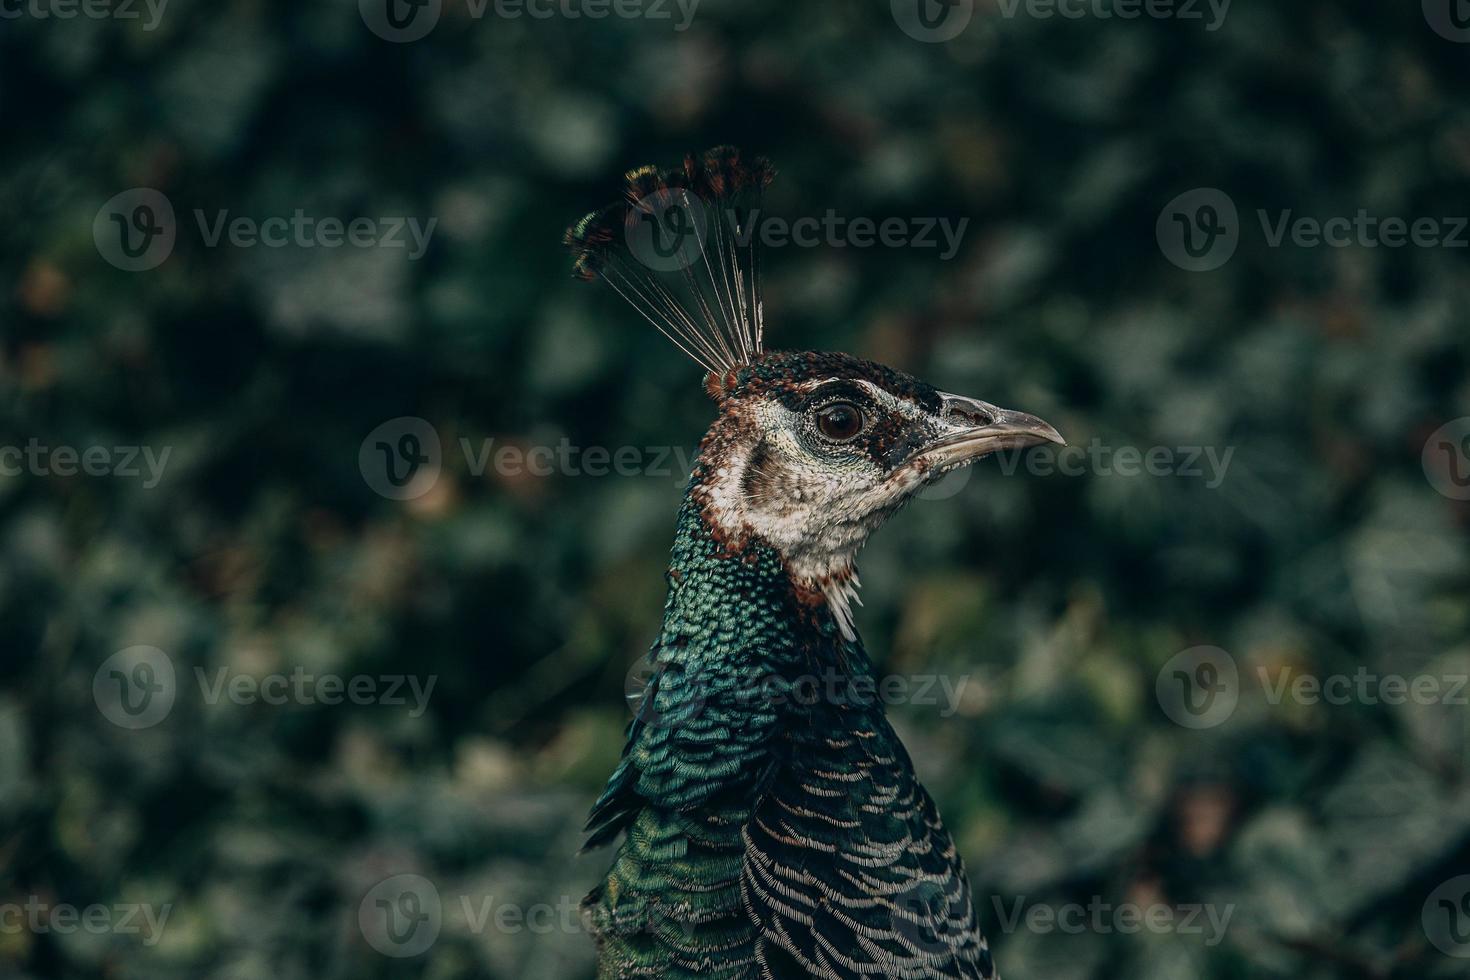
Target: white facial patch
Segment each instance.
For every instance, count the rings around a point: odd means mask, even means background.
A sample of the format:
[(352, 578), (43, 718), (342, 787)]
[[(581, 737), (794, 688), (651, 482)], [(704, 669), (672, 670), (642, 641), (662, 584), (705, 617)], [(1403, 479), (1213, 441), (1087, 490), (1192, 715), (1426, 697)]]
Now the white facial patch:
[[(753, 534), (780, 552), (796, 583), (824, 594), (843, 636), (855, 640), (851, 609), (859, 584), (852, 565), (857, 552), (886, 517), (927, 479), (920, 468), (885, 469), (858, 446), (816, 444), (802, 415), (773, 400), (753, 400), (739, 408), (739, 429), (752, 434), (750, 443), (727, 447), (722, 464), (707, 483), (707, 516), (726, 533), (738, 538)], [(935, 417), (915, 404), (867, 382), (859, 382), (882, 411), (934, 426)], [(815, 391), (826, 380), (806, 385)]]

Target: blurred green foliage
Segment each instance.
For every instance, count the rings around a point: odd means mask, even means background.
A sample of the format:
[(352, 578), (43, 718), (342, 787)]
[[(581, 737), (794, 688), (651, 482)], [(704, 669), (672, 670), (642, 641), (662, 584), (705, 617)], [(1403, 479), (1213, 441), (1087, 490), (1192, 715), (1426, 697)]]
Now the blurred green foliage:
[[(770, 155), (783, 173), (767, 201), (773, 214), (970, 218), (957, 258), (918, 248), (774, 248), (765, 254), (769, 345), (846, 349), (1055, 422), (1075, 445), (1233, 448), (1225, 479), (1013, 472), (985, 462), (959, 492), (906, 509), (863, 553), (863, 634), (885, 670), (971, 679), (954, 716), (902, 705), (893, 714), (969, 863), (982, 917), (1007, 979), (1433, 977), (1465, 974), (1420, 928), (1427, 895), (1470, 865), (1470, 728), (1464, 707), (1270, 703), (1257, 672), (1454, 674), (1470, 671), (1470, 506), (1434, 492), (1420, 463), (1428, 434), (1470, 411), (1469, 269), (1464, 248), (1271, 247), (1254, 215), (1470, 215), (1470, 49), (1435, 34), (1415, 3), (1236, 4), (1219, 30), (1176, 19), (1034, 18), (982, 0), (968, 29), (945, 45), (906, 37), (883, 2), (840, 7), (704, 0), (687, 31), (654, 19), (479, 18), (455, 0), (423, 41), (387, 43), (347, 0), (172, 0), (158, 22), (25, 16), (0, 21), (0, 444), (169, 449), (162, 480), (23, 472), (0, 480), (0, 902), (170, 906), (159, 935), (0, 928), (0, 976), (171, 980), (590, 977), (591, 943), (574, 929), (476, 927), (478, 907), (573, 903), (605, 867), (606, 853), (576, 858), (579, 822), (620, 750), (625, 675), (654, 636), (680, 475), (476, 474), (470, 446), (693, 447), (712, 414), (692, 368), (607, 290), (569, 281), (562, 227), (616, 194), (622, 169), (727, 141)], [(195, 213), (436, 218), (428, 251), (207, 246)], [(425, 713), (385, 704), (208, 704), (194, 678), (226, 673), (437, 678)], [(1234, 909), (1225, 936), (1003, 928), (1014, 903), (1051, 908), (1099, 900)], [(1228, 649), (1241, 670), (1240, 704), (1225, 724), (1194, 731), (1171, 723), (1154, 696), (1158, 672), (1177, 652), (1203, 643)], [(1182, 272), (1162, 255), (1154, 226), (1167, 201), (1196, 187), (1222, 188), (1241, 210), (1240, 249), (1217, 271)], [(400, 872), (425, 875), (444, 899), (442, 933), (429, 954), (382, 956), (358, 929), (360, 900), (377, 881)], [(157, 269), (126, 273), (102, 259), (91, 232), (102, 203), (135, 186), (159, 189), (178, 213), (178, 243)], [(110, 655), (138, 644), (165, 650), (178, 673), (178, 701), (160, 724), (127, 730), (99, 711), (92, 680)], [(443, 471), (429, 493), (404, 502), (376, 494), (358, 467), (367, 433), (402, 415), (426, 419), (443, 444)]]

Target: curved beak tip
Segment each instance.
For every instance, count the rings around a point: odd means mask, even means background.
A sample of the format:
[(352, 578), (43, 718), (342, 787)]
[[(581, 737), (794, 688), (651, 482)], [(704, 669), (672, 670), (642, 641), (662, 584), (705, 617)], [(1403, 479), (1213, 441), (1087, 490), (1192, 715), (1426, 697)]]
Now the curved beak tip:
[(1036, 445), (1047, 442), (1066, 447), (1066, 440), (1054, 426), (1039, 417), (1026, 413), (1008, 410), (1002, 410), (989, 428), (1001, 433), (1016, 437), (1030, 445)]

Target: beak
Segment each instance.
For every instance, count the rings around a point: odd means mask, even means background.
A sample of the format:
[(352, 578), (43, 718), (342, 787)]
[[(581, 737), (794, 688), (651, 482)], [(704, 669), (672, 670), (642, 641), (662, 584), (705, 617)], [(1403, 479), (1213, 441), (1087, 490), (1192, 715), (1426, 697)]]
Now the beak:
[(986, 402), (941, 392), (943, 403), (943, 419), (953, 427), (917, 454), (934, 466), (944, 469), (970, 462), (998, 451), (1023, 448), (1048, 442), (1066, 446), (1065, 440), (1053, 426), (1038, 417), (1022, 412), (1000, 408)]

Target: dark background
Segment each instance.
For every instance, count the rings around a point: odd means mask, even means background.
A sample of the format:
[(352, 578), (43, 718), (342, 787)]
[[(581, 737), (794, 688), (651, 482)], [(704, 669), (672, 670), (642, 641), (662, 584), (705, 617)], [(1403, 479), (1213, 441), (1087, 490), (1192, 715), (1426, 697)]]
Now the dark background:
[[(455, 0), (424, 39), (396, 44), (373, 33), (354, 2), (172, 2), (159, 20), (0, 18), (0, 445), (168, 449), (163, 479), (22, 470), (0, 479), (0, 904), (170, 906), (159, 936), (0, 926), (0, 977), (179, 980), (590, 978), (591, 942), (575, 926), (476, 928), (460, 900), (526, 909), (576, 902), (610, 856), (575, 857), (581, 820), (619, 754), (626, 675), (655, 633), (681, 473), (655, 467), (654, 446), (691, 451), (712, 414), (694, 369), (606, 288), (572, 281), (559, 235), (571, 220), (618, 195), (621, 171), (727, 141), (770, 156), (782, 173), (767, 200), (773, 215), (971, 219), (957, 257), (922, 248), (787, 247), (765, 251), (769, 346), (845, 349), (1053, 422), (1077, 445), (1234, 449), (1225, 478), (1004, 471), (995, 461), (895, 518), (863, 553), (862, 631), (884, 671), (971, 679), (956, 712), (899, 704), (892, 713), (970, 866), (981, 915), (1006, 980), (1462, 977), (1468, 964), (1433, 944), (1434, 890), (1470, 868), (1470, 745), (1463, 706), (1269, 703), (1257, 671), (1452, 677), (1470, 672), (1470, 505), (1437, 490), (1421, 460), (1432, 432), (1470, 412), (1467, 248), (1269, 245), (1255, 213), (1444, 219), (1470, 213), (1470, 47), (1431, 28), (1436, 3), (1236, 2), (1217, 31), (1204, 20), (1039, 17), (982, 0), (957, 38), (929, 44), (905, 34), (889, 5), (703, 0), (685, 31), (672, 19), (473, 16)], [(208, 246), (193, 213), (437, 219), (428, 249)], [(193, 671), (260, 679), (275, 674), (435, 678), (426, 713), (384, 703), (208, 703)], [(1198, 644), (1224, 648), (1239, 667), (1234, 713), (1204, 730), (1173, 724), (1154, 692), (1169, 658)], [(1045, 910), (1099, 902), (1232, 909), (1226, 934), (1003, 926), (1015, 902)], [(384, 956), (358, 925), (365, 894), (399, 873), (423, 875), (443, 901), (437, 943), (418, 957)], [(1194, 188), (1219, 188), (1238, 208), (1238, 250), (1210, 272), (1176, 268), (1155, 233), (1166, 204)], [(443, 467), (413, 500), (380, 495), (358, 461), (370, 431), (402, 416), (420, 419), (439, 436)], [(146, 729), (115, 725), (92, 683), (118, 650), (160, 649), (177, 672), (172, 710)], [(176, 211), (176, 245), (156, 268), (129, 273), (108, 260), (106, 202), (135, 187), (159, 190)], [(475, 472), (459, 444), (638, 448), (641, 474)]]

